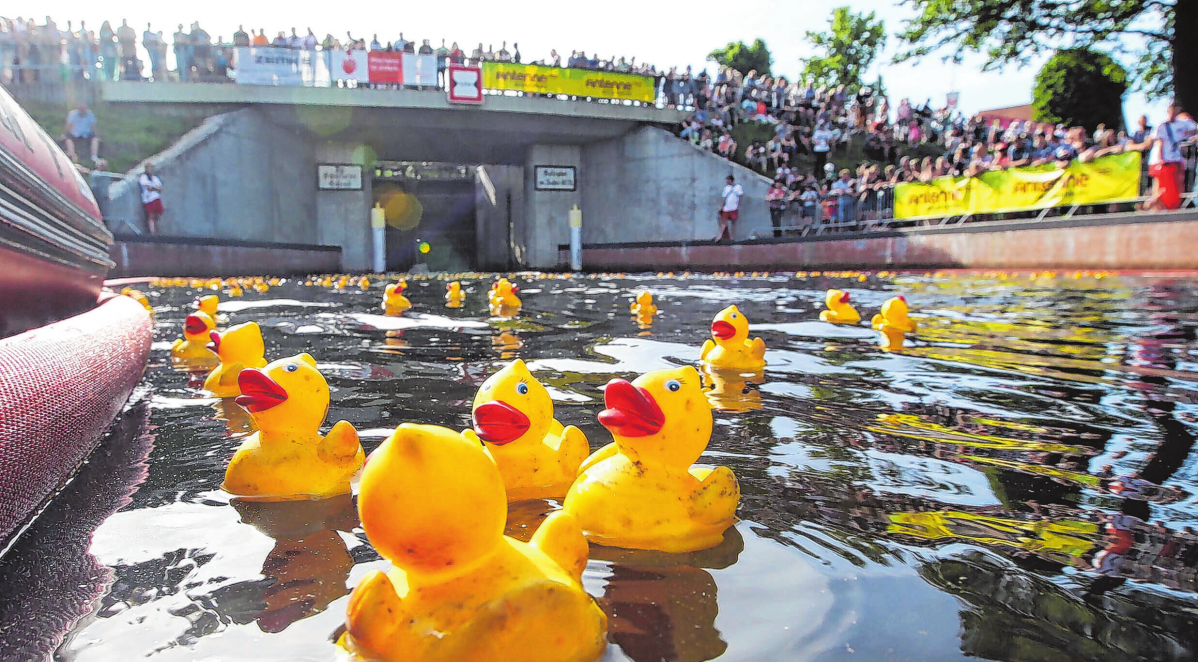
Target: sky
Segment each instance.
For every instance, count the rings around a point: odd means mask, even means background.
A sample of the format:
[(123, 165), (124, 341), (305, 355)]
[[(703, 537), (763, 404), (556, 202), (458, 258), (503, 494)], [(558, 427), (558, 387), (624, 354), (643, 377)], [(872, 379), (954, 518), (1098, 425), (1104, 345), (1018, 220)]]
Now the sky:
[[(502, 41), (519, 43), (524, 62), (546, 58), (554, 47), (566, 58), (571, 50), (597, 51), (601, 58), (626, 56), (654, 64), (660, 69), (673, 66), (716, 69), (705, 54), (732, 41), (764, 39), (773, 53), (775, 73), (793, 78), (803, 70), (799, 59), (815, 53), (804, 37), (808, 30), (825, 31), (832, 8), (847, 4), (856, 12), (874, 11), (893, 35), (913, 11), (893, 0), (758, 0), (747, 4), (715, 0), (691, 0), (669, 4), (644, 0), (610, 0), (600, 4), (546, 3), (456, 1), (452, 2), (336, 2), (308, 0), (240, 2), (217, 0), (195, 3), (171, 3), (136, 0), (5, 0), (0, 16), (34, 18), (41, 24), (48, 13), (63, 29), (67, 20), (85, 20), (93, 31), (106, 19), (115, 27), (125, 18), (140, 34), (147, 21), (169, 37), (177, 25), (198, 21), (214, 37), (229, 39), (238, 26), (266, 29), (268, 37), (295, 27), (303, 35), (310, 26), (319, 38), (330, 32), (344, 41), (346, 31), (369, 41), (376, 33), (380, 41), (429, 39), (434, 47), (456, 41), (468, 52), (480, 42), (498, 49)], [(968, 114), (981, 110), (1030, 103), (1034, 76), (1044, 57), (1021, 69), (1012, 65), (1000, 71), (981, 72), (981, 57), (967, 57), (961, 65), (944, 64), (937, 53), (916, 63), (889, 64), (899, 44), (892, 35), (880, 60), (865, 77), (868, 82), (881, 72), (894, 106), (904, 96), (919, 104), (928, 99), (941, 106), (948, 91), (959, 91), (961, 109)], [(1127, 94), (1124, 112), (1130, 120), (1145, 112), (1154, 122), (1164, 114), (1164, 103), (1148, 103), (1141, 94)]]

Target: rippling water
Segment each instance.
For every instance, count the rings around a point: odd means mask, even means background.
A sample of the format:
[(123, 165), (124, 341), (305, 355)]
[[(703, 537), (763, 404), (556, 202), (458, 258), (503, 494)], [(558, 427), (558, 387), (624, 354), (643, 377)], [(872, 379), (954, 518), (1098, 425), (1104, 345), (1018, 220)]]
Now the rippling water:
[[(611, 439), (595, 418), (608, 379), (695, 361), (714, 312), (737, 302), (769, 348), (763, 383), (715, 383), (716, 431), (702, 462), (731, 466), (743, 487), (740, 522), (719, 547), (683, 556), (593, 547), (584, 583), (610, 617), (608, 660), (995, 660), (1195, 659), (1198, 622), (1194, 440), (1198, 432), (1198, 281), (1185, 276), (871, 275), (867, 277), (753, 277), (518, 279), (525, 308), (516, 320), (489, 319), (483, 301), (490, 279), (466, 280), (467, 307), (445, 309), (441, 281), (410, 281), (414, 311), (398, 319), (379, 315), (380, 289), (338, 291), (292, 283), (222, 302), (223, 326), (253, 319), (262, 325), (271, 359), (306, 351), (315, 355), (333, 390), (328, 422), (349, 419), (370, 451), (401, 421), (467, 427), (475, 388), (507, 359), (524, 358), (555, 397), (559, 421), (584, 429), (594, 449)], [(157, 343), (145, 382), (149, 400), (127, 413), (118, 430), (0, 568), (4, 660), (58, 647), (57, 657), (74, 660), (332, 660), (338, 656), (329, 639), (342, 620), (349, 591), (368, 570), (386, 567), (362, 533), (351, 498), (300, 504), (234, 504), (219, 490), (224, 464), (250, 427), (237, 405), (203, 397), (186, 375), (169, 368), (168, 352), (196, 290), (174, 288), (148, 291), (157, 311)], [(827, 287), (847, 288), (866, 319), (893, 293), (906, 294), (922, 332), (900, 352), (882, 352), (872, 331), (815, 322)], [(512, 507), (507, 533), (527, 537), (555, 502), (533, 502)], [(626, 312), (633, 293), (648, 286), (662, 311), (646, 330)]]

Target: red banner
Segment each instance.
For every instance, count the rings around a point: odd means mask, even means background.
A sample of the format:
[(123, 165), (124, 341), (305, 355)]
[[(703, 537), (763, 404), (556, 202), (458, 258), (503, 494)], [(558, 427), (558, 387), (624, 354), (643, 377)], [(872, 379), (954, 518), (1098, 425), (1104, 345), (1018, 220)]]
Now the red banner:
[(368, 58), (369, 82), (373, 83), (394, 84), (403, 84), (402, 52), (370, 51)]

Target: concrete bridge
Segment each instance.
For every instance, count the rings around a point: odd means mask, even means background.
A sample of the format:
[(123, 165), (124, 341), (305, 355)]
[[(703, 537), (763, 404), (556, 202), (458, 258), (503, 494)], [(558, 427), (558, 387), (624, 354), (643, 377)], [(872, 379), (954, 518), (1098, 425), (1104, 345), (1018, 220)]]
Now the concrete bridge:
[[(693, 241), (715, 236), (715, 213), (726, 174), (734, 174), (746, 188), (740, 238), (769, 227), (763, 200), (768, 180), (676, 138), (665, 130), (682, 120), (684, 112), (619, 103), (579, 102), (529, 96), (487, 96), (479, 107), (449, 104), (443, 91), (359, 89), (119, 82), (102, 84), (99, 95), (110, 104), (156, 104), (166, 113), (202, 114), (208, 120), (153, 159), (164, 182), (166, 211), (161, 224), (162, 233), (200, 238), (340, 246), (343, 269), (361, 271), (371, 267), (370, 209), (380, 198), (372, 176), (376, 159), (478, 165), (468, 186), (415, 182), (401, 183), (418, 197), (429, 195), (420, 227), (388, 232), (388, 241), (412, 246), (417, 236), (450, 253), (455, 269), (561, 268), (558, 245), (569, 240), (567, 212), (576, 205), (583, 211), (583, 238), (589, 244), (637, 241)], [(318, 164), (356, 164), (364, 167), (361, 190), (323, 190), (317, 184)], [(112, 187), (110, 214), (135, 226), (142, 225), (134, 179), (140, 168)], [(574, 186), (537, 186), (537, 167), (573, 168)], [(390, 252), (388, 268), (407, 268), (414, 254)], [(450, 235), (475, 237), (472, 247), (432, 239)]]

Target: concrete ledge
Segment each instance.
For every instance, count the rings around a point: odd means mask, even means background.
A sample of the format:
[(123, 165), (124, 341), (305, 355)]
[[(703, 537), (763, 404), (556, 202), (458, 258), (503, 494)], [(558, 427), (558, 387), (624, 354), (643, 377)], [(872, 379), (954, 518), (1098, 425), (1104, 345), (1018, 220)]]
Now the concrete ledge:
[[(972, 224), (963, 226), (913, 228), (866, 234), (828, 235), (798, 239), (764, 239), (727, 245), (692, 242), (648, 242), (583, 246), (583, 265), (589, 270), (729, 269), (926, 268), (1037, 269), (1143, 269), (1198, 270), (1198, 212), (1191, 211), (1156, 214), (1113, 214), (1041, 221), (1019, 220)], [(559, 262), (568, 263), (568, 247), (559, 245)]]
[(486, 96), (483, 104), (477, 106), (450, 104), (444, 91), (407, 89), (392, 90), (374, 89), (349, 89), (334, 87), (295, 87), (225, 84), (125, 82), (101, 83), (101, 97), (109, 103), (148, 103), (216, 105), (220, 106), (262, 104), (370, 108), (394, 108), (440, 110), (468, 113), (520, 113), (591, 119), (610, 119), (671, 125), (679, 123), (688, 114), (683, 111), (591, 102), (572, 102), (540, 97)]
[(110, 249), (110, 255), (117, 265), (108, 275), (113, 278), (144, 276), (182, 276), (195, 277), (269, 275), (289, 275), (338, 272), (341, 265), (341, 248), (333, 246), (164, 237), (136, 238), (119, 237)]

